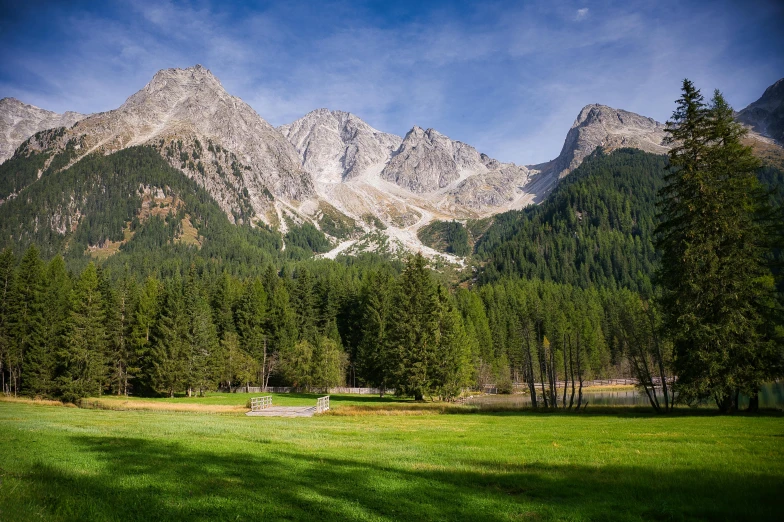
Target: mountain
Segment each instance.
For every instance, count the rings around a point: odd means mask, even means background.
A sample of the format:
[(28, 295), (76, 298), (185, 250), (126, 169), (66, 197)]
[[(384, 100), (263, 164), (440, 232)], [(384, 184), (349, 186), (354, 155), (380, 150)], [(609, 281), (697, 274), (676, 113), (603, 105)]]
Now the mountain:
[(762, 96), (737, 114), (737, 120), (751, 127), (754, 131), (779, 143), (784, 145), (784, 77), (766, 89)]
[(609, 151), (619, 148), (634, 148), (656, 154), (666, 154), (669, 149), (663, 142), (665, 136), (664, 125), (650, 118), (634, 113), (598, 104), (591, 104), (583, 108), (568, 132), (561, 152), (557, 158), (548, 163), (548, 169), (560, 179), (579, 166), (585, 158), (600, 146)]
[(301, 158), (303, 168), (312, 174), (317, 181), (336, 183), (358, 176), (368, 169), (385, 164), (401, 143), (400, 137), (378, 131), (359, 118), (350, 113), (325, 109), (317, 109), (290, 124), (277, 128), (292, 143)]
[(454, 141), (432, 129), (424, 130), (416, 125), (407, 134), (389, 163), (382, 171), (381, 177), (413, 192), (420, 193), (432, 192), (446, 187), (456, 181), (469, 175), (487, 170), (476, 149), (459, 141)]
[(0, 163), (11, 157), (18, 146), (28, 138), (37, 132), (48, 129), (60, 127), (70, 127), (75, 123), (87, 116), (74, 112), (67, 112), (60, 114), (33, 106), (22, 102), (14, 98), (2, 98), (0, 102)]
[[(218, 79), (202, 66), (158, 71), (147, 85), (115, 110), (88, 116), (71, 125), (37, 131), (17, 148), (14, 156), (0, 165), (0, 206), (6, 205), (46, 178), (69, 170), (89, 157), (106, 156), (137, 147), (153, 150), (164, 163), (198, 184), (233, 224), (267, 224), (285, 234), (282, 241), (300, 255), (328, 251), (328, 256), (390, 247), (435, 256), (439, 252), (424, 245), (420, 236), (433, 238), (442, 233), (462, 238), (455, 225), (440, 226), (436, 223), (482, 219), (544, 201), (558, 184), (600, 146), (606, 154), (614, 149), (633, 148), (659, 155), (666, 153), (664, 124), (631, 112), (594, 104), (584, 107), (568, 132), (559, 156), (547, 163), (523, 166), (496, 160), (461, 141), (454, 140), (436, 130), (414, 126), (403, 138), (377, 130), (353, 114), (325, 109), (316, 110), (293, 122), (275, 129), (242, 100), (227, 93)], [(49, 214), (20, 225), (20, 230), (30, 225), (38, 232), (43, 222), (64, 238), (86, 220), (98, 219), (84, 212), (101, 207), (96, 203), (83, 206), (92, 196), (80, 192), (81, 202), (62, 202)], [(0, 120), (19, 134), (32, 123), (42, 111), (9, 98), (0, 101)], [(776, 83), (762, 98), (740, 113), (739, 118), (764, 114), (767, 122), (775, 121), (782, 82)], [(79, 243), (89, 250), (123, 237), (124, 223), (134, 215), (114, 216), (110, 233), (89, 234)], [(749, 136), (759, 154), (777, 158), (783, 148), (754, 131)], [(140, 190), (145, 194), (167, 189), (159, 184), (142, 183)], [(128, 208), (138, 209), (139, 202), (130, 190)], [(67, 112), (51, 124), (82, 116)], [(43, 202), (29, 200), (25, 212), (29, 213)], [(99, 178), (92, 186), (96, 191), (108, 190)]]
[(198, 65), (186, 69), (168, 69), (159, 71), (145, 87), (133, 95), (117, 109), (85, 118), (63, 133), (50, 134), (31, 141), (30, 148), (38, 150), (62, 150), (71, 152), (70, 164), (95, 151), (108, 154), (137, 145), (152, 145), (172, 166), (181, 170), (207, 190), (232, 220), (259, 220), (279, 224), (282, 210), (274, 205), (279, 199), (284, 203), (307, 198), (314, 193), (311, 177), (302, 168), (296, 151), (286, 139), (242, 100), (227, 93), (217, 78), (206, 68)]

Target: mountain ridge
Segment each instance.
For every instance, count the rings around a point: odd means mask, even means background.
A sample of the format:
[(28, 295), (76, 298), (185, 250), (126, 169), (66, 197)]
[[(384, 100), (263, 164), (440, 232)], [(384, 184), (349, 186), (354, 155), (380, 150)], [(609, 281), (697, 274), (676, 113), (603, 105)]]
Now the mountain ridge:
[(80, 120), (89, 116), (71, 111), (67, 111), (61, 114), (31, 105), (12, 97), (0, 98), (0, 164), (11, 157), (18, 146), (22, 144), (29, 137), (37, 132), (56, 127), (70, 127)]
[[(333, 253), (346, 251), (362, 240), (363, 234), (379, 232), (408, 250), (427, 250), (418, 239), (417, 231), (432, 221), (483, 218), (543, 201), (557, 183), (600, 146), (606, 151), (630, 147), (657, 154), (666, 154), (664, 125), (645, 116), (599, 104), (585, 105), (566, 134), (560, 154), (550, 162), (534, 165), (518, 165), (493, 159), (467, 143), (452, 139), (434, 129), (415, 125), (402, 137), (377, 130), (352, 113), (320, 108), (290, 123), (274, 128), (241, 99), (229, 94), (209, 69), (199, 65), (183, 69), (162, 69), (147, 84), (116, 109), (81, 118), (65, 129), (38, 131), (19, 147), (22, 154), (47, 151), (49, 155), (39, 174), (56, 161), (59, 169), (67, 168), (90, 153), (110, 154), (137, 145), (152, 145), (166, 161), (203, 187), (234, 223), (264, 222), (285, 232), (289, 224), (313, 223), (340, 243)], [(781, 81), (770, 87), (752, 109), (773, 109)], [(11, 198), (21, 189), (16, 182), (7, 184)], [(35, 176), (29, 173), (14, 179), (35, 181)]]

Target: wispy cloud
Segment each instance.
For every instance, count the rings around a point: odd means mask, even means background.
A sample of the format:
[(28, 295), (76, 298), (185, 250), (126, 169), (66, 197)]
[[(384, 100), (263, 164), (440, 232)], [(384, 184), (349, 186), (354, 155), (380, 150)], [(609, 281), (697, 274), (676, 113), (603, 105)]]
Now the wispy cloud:
[(566, 132), (583, 105), (596, 102), (632, 110), (664, 121), (670, 114), (682, 77), (690, 77), (707, 91), (719, 86), (734, 105), (741, 107), (757, 98), (767, 85), (784, 75), (784, 36), (779, 29), (784, 19), (784, 10), (779, 3), (752, 0), (740, 6), (730, 1), (690, 3), (611, 0), (603, 4), (533, 2), (489, 1), (478, 7), (451, 2), (415, 3), (365, 3), (342, 1), (269, 3), (256, 8), (208, 0), (152, 2), (137, 0), (130, 3), (110, 2), (98, 8), (59, 3), (21, 7), (0, 25), (0, 97), (10, 95), (52, 110), (100, 111), (115, 108), (147, 82), (158, 69), (203, 64), (213, 71), (230, 93), (241, 97), (274, 126), (286, 123), (319, 106), (351, 111), (381, 130), (403, 134), (414, 124), (434, 128), (502, 160), (528, 164), (548, 160), (559, 152)]

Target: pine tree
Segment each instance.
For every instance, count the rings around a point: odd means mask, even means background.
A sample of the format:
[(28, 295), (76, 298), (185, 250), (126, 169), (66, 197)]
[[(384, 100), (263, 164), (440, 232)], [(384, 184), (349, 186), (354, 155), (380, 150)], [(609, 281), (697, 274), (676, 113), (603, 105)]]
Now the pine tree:
[(684, 80), (682, 96), (667, 128), (669, 142), (674, 145), (669, 155), (670, 163), (666, 186), (661, 190), (661, 217), (657, 230), (657, 246), (663, 253), (659, 279), (664, 291), (662, 300), (667, 329), (674, 341), (674, 369), (678, 377), (677, 388), (680, 399), (690, 402), (712, 397), (723, 412), (737, 408), (738, 394), (742, 391), (753, 396), (766, 375), (765, 361), (776, 358), (781, 346), (770, 337), (766, 319), (772, 318), (774, 283), (766, 261), (770, 251), (770, 238), (761, 218), (772, 214), (754, 173), (760, 164), (740, 141), (746, 132), (732, 119), (732, 110), (717, 90), (709, 108), (691, 82)]
[[(45, 319), (43, 305), (43, 263), (40, 259), (38, 249), (32, 245), (24, 255), (16, 272), (16, 276), (13, 283), (10, 299), (11, 303), (10, 318), (11, 344), (6, 357), (15, 396), (23, 386), (22, 379), (23, 368), (28, 352), (33, 349), (39, 352), (45, 342), (43, 335)], [(32, 370), (28, 364), (28, 369)]]
[(183, 391), (189, 378), (189, 352), (187, 343), (188, 331), (188, 319), (186, 313), (185, 303), (180, 280), (175, 278), (166, 285), (165, 292), (165, 298), (160, 319), (156, 322), (155, 339), (150, 355), (151, 363), (151, 382), (156, 390), (169, 396), (174, 397), (175, 392)]
[(477, 340), (466, 332), (461, 315), (452, 303), (445, 289), (439, 286), (437, 294), (439, 305), (439, 342), (434, 375), (434, 381), (436, 392), (443, 399), (447, 400), (459, 396), (463, 389), (474, 381), (472, 371), (476, 364), (476, 358), (478, 351)]
[(62, 356), (64, 363), (63, 374), (59, 379), (61, 394), (66, 400), (74, 401), (82, 397), (101, 394), (108, 379), (109, 367), (106, 349), (105, 308), (100, 290), (98, 273), (94, 264), (90, 263), (81, 274), (71, 294), (71, 315), (65, 350)]
[(159, 317), (161, 305), (160, 300), (162, 291), (160, 282), (152, 277), (148, 277), (140, 292), (132, 315), (130, 336), (131, 356), (127, 370), (133, 391), (137, 393), (143, 393), (152, 389), (152, 380), (153, 370), (151, 353), (155, 341), (154, 337), (156, 324)]
[(368, 274), (363, 287), (361, 305), (363, 312), (361, 317), (362, 335), (357, 351), (356, 366), (355, 370), (366, 384), (383, 389), (387, 386), (387, 356), (388, 332), (391, 306), (394, 290), (394, 280), (390, 274), (383, 271), (376, 271)]
[(266, 379), (265, 373), (267, 360), (268, 336), (265, 326), (268, 320), (267, 303), (268, 297), (263, 285), (259, 279), (255, 278), (246, 285), (236, 311), (236, 321), (243, 349), (257, 362), (259, 373), (256, 377), (262, 387)]
[(413, 396), (417, 400), (422, 400), (426, 394), (431, 394), (435, 391), (436, 381), (436, 369), (440, 338), (440, 305), (435, 284), (427, 270), (425, 260), (420, 253), (410, 259), (401, 277), (393, 304), (390, 325), (389, 348), (387, 361), (391, 384), (398, 394)]
[(309, 270), (303, 266), (297, 270), (296, 284), (292, 296), (292, 306), (295, 314), (297, 327), (299, 332), (299, 338), (307, 340), (313, 345), (316, 340), (318, 332), (316, 326), (317, 312), (316, 303), (316, 299), (313, 286), (313, 280)]
[(13, 281), (15, 276), (15, 268), (16, 262), (13, 253), (10, 249), (4, 249), (0, 255), (0, 393), (8, 393), (8, 386), (10, 386), (10, 375), (7, 376), (8, 364), (8, 358), (12, 344), (11, 326), (12, 294)]
[(43, 307), (46, 312), (46, 319), (42, 324), (40, 342), (30, 347), (25, 356), (24, 376), (25, 382), (25, 392), (31, 395), (47, 397), (55, 396), (57, 391), (55, 382), (58, 354), (62, 353), (66, 346), (66, 337), (70, 316), (71, 281), (66, 271), (64, 260), (59, 255), (51, 260), (46, 269), (43, 291)]
[[(219, 378), (219, 349), (217, 331), (213, 322), (212, 311), (198, 284), (194, 267), (192, 265), (188, 278), (185, 290), (185, 306), (186, 316), (188, 320), (187, 339), (188, 374), (187, 383), (188, 394), (190, 397), (193, 388), (197, 389), (200, 395), (212, 388)], [(235, 334), (232, 320), (228, 318), (225, 332)]]

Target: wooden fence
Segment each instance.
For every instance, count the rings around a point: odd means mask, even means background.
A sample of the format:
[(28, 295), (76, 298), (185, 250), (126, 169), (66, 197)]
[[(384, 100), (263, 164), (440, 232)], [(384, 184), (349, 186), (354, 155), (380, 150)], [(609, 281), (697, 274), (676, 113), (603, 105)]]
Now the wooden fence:
[(330, 409), (329, 402), (329, 396), (326, 396), (318, 398), (317, 403), (316, 411), (317, 413), (321, 413), (329, 410)]
[(218, 389), (219, 392), (228, 393), (301, 393), (305, 392), (316, 393), (341, 394), (357, 394), (376, 395), (387, 394), (394, 395), (395, 389), (366, 388), (360, 387), (344, 387), (322, 388), (316, 388), (309, 390), (303, 388), (285, 387), (268, 387), (264, 388), (260, 387), (244, 386), (230, 388), (223, 387)]
[(272, 396), (264, 396), (258, 397), (251, 398), (251, 411), (259, 411), (265, 408), (272, 406)]

